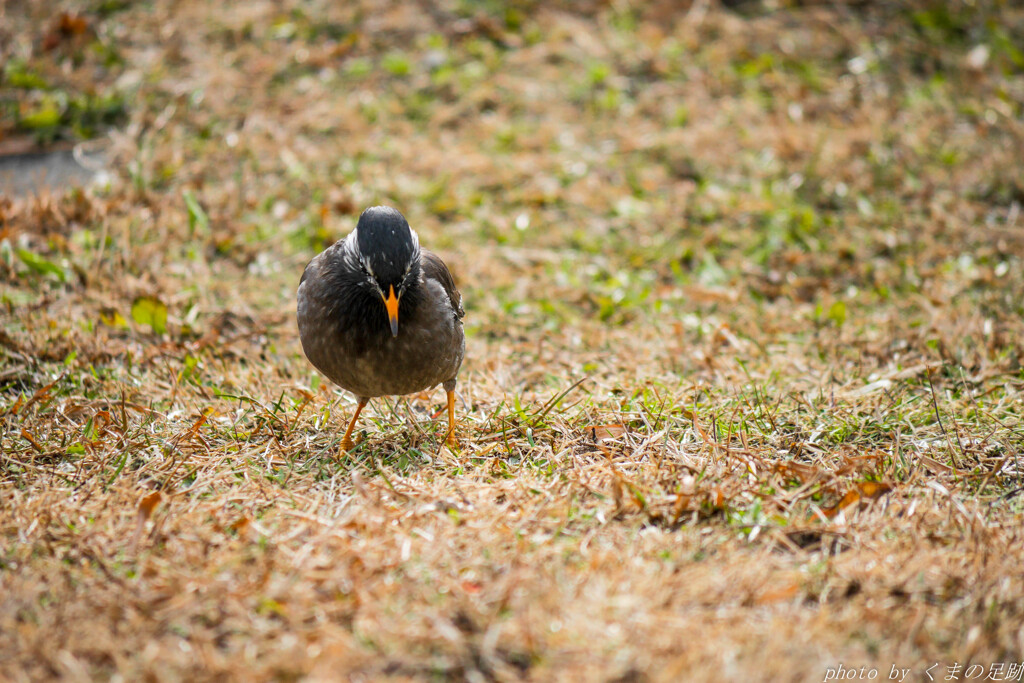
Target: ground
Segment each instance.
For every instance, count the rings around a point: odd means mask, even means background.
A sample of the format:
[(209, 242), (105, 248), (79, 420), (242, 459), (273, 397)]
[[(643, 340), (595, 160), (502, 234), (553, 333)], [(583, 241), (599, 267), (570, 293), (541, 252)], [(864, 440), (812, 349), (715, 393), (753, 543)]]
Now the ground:
[[(213, 2), (97, 1), (0, 5), (1, 136), (47, 146), (88, 141), (103, 148), (109, 172), (97, 187), (0, 196), (0, 678), (7, 680), (640, 680), (819, 681), (906, 673), (908, 681), (1011, 677), (1024, 661), (1024, 426), (1024, 217), (1024, 11), (1012, 2), (829, 3), (688, 2)], [(444, 447), (443, 391), (374, 401), (363, 415), (354, 453), (337, 452), (354, 401), (312, 370), (298, 344), (293, 298), (305, 262), (351, 229), (362, 207), (384, 203), (403, 210), (425, 245), (445, 257), (464, 296), (468, 352), (458, 385), (459, 448)]]

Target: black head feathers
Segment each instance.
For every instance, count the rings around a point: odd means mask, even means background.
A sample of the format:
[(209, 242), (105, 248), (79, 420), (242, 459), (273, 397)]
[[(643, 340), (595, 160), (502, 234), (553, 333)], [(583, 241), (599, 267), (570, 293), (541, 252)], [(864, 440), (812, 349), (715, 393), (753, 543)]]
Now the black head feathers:
[(419, 260), (420, 253), (418, 237), (400, 212), (390, 207), (378, 206), (366, 209), (360, 216), (355, 232), (357, 249), (360, 261), (385, 292), (390, 285), (394, 285), (397, 290), (406, 281), (414, 266)]

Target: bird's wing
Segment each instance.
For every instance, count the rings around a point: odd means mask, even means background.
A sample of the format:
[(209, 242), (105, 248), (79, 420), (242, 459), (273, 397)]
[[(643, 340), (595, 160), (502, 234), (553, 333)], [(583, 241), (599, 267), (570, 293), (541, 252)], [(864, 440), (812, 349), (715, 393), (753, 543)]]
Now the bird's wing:
[(462, 299), (450, 271), (441, 258), (431, 252), (424, 249), (421, 252), (421, 265), (424, 276), (436, 280), (442, 285), (450, 300), (454, 312), (458, 318), (463, 318), (465, 314), (462, 304)]
[(338, 250), (342, 248), (348, 237), (339, 240), (315, 256), (306, 266), (300, 279), (300, 286), (304, 283), (307, 278), (315, 275), (320, 269), (324, 267), (326, 260)]
[(299, 285), (301, 286), (305, 281), (310, 274), (318, 267), (315, 263), (318, 260), (315, 258), (309, 262), (305, 268), (301, 277)]

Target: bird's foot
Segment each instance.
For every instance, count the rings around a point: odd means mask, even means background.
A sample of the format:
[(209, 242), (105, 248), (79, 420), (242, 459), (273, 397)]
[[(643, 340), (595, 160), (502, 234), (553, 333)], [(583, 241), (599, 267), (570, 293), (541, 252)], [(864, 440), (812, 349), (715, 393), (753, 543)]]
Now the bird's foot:
[(448, 426), (445, 441), (450, 450), (454, 450), (460, 447), (455, 436), (455, 428), (456, 424), (455, 413), (455, 398), (454, 389), (446, 391), (447, 396)]
[(339, 456), (343, 456), (345, 453), (354, 449), (355, 445), (351, 438), (354, 429), (360, 413), (369, 399), (361, 398), (359, 402), (352, 418), (341, 440)]

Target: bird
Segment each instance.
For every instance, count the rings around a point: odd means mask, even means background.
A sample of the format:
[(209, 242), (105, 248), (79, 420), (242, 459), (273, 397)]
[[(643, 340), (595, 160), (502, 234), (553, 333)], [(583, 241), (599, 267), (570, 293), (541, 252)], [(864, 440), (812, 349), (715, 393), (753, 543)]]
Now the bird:
[(371, 398), (418, 393), (442, 384), (447, 396), (448, 428), (444, 441), (455, 447), (455, 392), (457, 376), (465, 356), (464, 313), (461, 296), (450, 271), (441, 258), (419, 245), (419, 237), (399, 210), (384, 205), (364, 209), (351, 233), (316, 255), (304, 269), (297, 292), (297, 323), (303, 352), (310, 363), (335, 384), (355, 395), (358, 403), (340, 444), (343, 452), (353, 450), (352, 434), (360, 414)]

